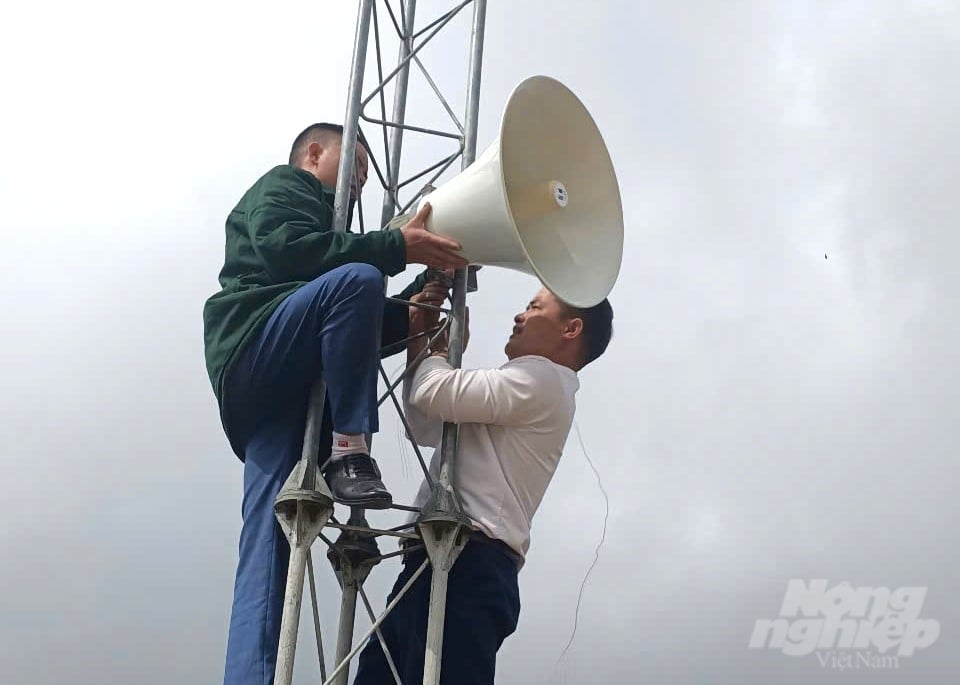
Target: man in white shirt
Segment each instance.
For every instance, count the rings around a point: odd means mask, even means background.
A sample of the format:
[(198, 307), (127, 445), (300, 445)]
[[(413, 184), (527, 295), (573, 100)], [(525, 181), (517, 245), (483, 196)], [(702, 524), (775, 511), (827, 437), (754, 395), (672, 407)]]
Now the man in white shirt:
[[(493, 685), (496, 653), (502, 643), (516, 628), (520, 607), (517, 575), (528, 551), (531, 522), (557, 466), (573, 420), (579, 370), (604, 353), (612, 334), (612, 308), (607, 300), (587, 310), (568, 306), (544, 288), (535, 295), (523, 312), (515, 316), (513, 331), (504, 349), (509, 361), (497, 369), (477, 370), (453, 369), (446, 361), (446, 340), (440, 340), (404, 382), (404, 401), (408, 421), (419, 445), (438, 447), (443, 420), (461, 424), (454, 483), (472, 528), (470, 538), (449, 574), (440, 685)], [(383, 623), (380, 628), (404, 685), (422, 682), (430, 582), (430, 571), (421, 575)], [(355, 685), (389, 685), (394, 682), (376, 635), (361, 653)], [(406, 553), (403, 568), (387, 601), (391, 601), (423, 561), (425, 553), (420, 549)], [(437, 321), (436, 313), (410, 308), (410, 336), (430, 329)], [(447, 293), (441, 284), (430, 284), (411, 300), (440, 305)], [(409, 362), (414, 362), (427, 343), (422, 338), (408, 346)], [(425, 480), (417, 496), (416, 506), (425, 504), (431, 491)], [(431, 476), (438, 477), (439, 448), (430, 463)]]

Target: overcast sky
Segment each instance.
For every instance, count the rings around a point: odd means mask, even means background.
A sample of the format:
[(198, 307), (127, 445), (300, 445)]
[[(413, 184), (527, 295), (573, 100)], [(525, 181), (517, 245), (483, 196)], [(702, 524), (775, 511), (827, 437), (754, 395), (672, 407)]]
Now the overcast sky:
[[(539, 72), (562, 80), (583, 99), (605, 136), (620, 180), (627, 226), (623, 270), (614, 294), (616, 336), (607, 356), (582, 372), (577, 421), (611, 500), (606, 542), (583, 596), (576, 639), (561, 664), (556, 663), (572, 631), (578, 589), (601, 533), (604, 499), (574, 437), (534, 524), (531, 553), (521, 576), (522, 615), (518, 631), (500, 651), (498, 683), (948, 683), (960, 669), (957, 517), (958, 331), (957, 218), (960, 213), (960, 3), (954, 1), (532, 2), (490, 0), (478, 139), (482, 150), (494, 139), (503, 105), (516, 82)], [(17, 3), (0, 21), (0, 200), (3, 381), (0, 400), (0, 682), (15, 684), (135, 682), (141, 685), (220, 682), (235, 564), (242, 470), (223, 436), (203, 363), (201, 311), (223, 261), (223, 219), (248, 186), (286, 155), (294, 135), (314, 120), (342, 121), (355, 19), (355, 3), (170, 1), (152, 4), (95, 1)], [(836, 670), (807, 658), (746, 647), (756, 620), (777, 617), (789, 580), (817, 578), (869, 587), (926, 586), (921, 618), (940, 621), (941, 637), (891, 670)], [(512, 316), (538, 286), (530, 277), (486, 268), (471, 303), (473, 330), (466, 365), (498, 365)], [(462, 111), (469, 21), (466, 13), (423, 57), (455, 108)], [(373, 448), (397, 500), (411, 500), (420, 478), (390, 409)], [(318, 564), (325, 635), (331, 648), (338, 601), (330, 569)], [(443, 112), (414, 77), (409, 119), (442, 124)], [(304, 626), (296, 682), (315, 682), (311, 630)], [(368, 587), (378, 608), (398, 568), (389, 562), (376, 570)], [(409, 137), (408, 169), (447, 148)], [(368, 221), (379, 217), (380, 194), (372, 181), (365, 195)], [(421, 27), (450, 4), (424, 0), (418, 11)]]

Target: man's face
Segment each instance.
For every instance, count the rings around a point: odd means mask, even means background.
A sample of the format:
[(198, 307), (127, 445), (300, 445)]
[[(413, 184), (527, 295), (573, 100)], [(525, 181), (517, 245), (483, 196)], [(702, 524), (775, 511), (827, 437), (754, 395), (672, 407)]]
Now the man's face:
[(553, 359), (557, 350), (566, 343), (564, 334), (570, 321), (561, 302), (548, 289), (541, 289), (528, 304), (525, 310), (514, 317), (514, 325), (512, 333), (505, 346), (505, 353), (509, 359), (527, 355), (537, 355)]
[[(339, 141), (320, 146), (308, 155), (311, 166), (310, 171), (322, 184), (330, 188), (335, 188), (337, 183), (341, 152), (341, 146)], [(350, 194), (351, 200), (356, 200), (358, 195), (358, 183), (361, 189), (366, 182), (368, 170), (368, 153), (364, 146), (358, 142), (356, 149), (356, 165), (354, 169), (354, 176)]]

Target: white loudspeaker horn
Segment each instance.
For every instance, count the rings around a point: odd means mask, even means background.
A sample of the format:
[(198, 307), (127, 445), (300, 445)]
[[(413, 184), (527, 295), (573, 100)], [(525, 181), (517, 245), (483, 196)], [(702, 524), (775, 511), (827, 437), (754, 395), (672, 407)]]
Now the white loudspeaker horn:
[(623, 223), (621, 200), (614, 168), (598, 128), (582, 103), (567, 87), (552, 78), (537, 76), (522, 81), (512, 93), (505, 108), (498, 137), (472, 165), (422, 199), (433, 207), (426, 227), (431, 231), (451, 238), (462, 244), (462, 254), (470, 263), (504, 267), (532, 274), (560, 299), (576, 307), (590, 307), (602, 301), (614, 287), (622, 261)]

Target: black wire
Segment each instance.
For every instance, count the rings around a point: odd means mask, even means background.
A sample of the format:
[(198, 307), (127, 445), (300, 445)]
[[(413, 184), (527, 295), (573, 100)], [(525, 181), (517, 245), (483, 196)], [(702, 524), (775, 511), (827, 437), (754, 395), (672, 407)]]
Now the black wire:
[(609, 497), (602, 483), (599, 472), (586, 450), (578, 424), (574, 421), (573, 425), (583, 454), (596, 478), (598, 486), (603, 496), (605, 509), (603, 519), (602, 534), (600, 540), (595, 549), (595, 556), (582, 581), (578, 595), (575, 613), (573, 630), (568, 642), (556, 662), (557, 667), (561, 662), (574, 641), (578, 627), (579, 613), (586, 584), (590, 575), (598, 562), (600, 550), (606, 539), (609, 510)]

